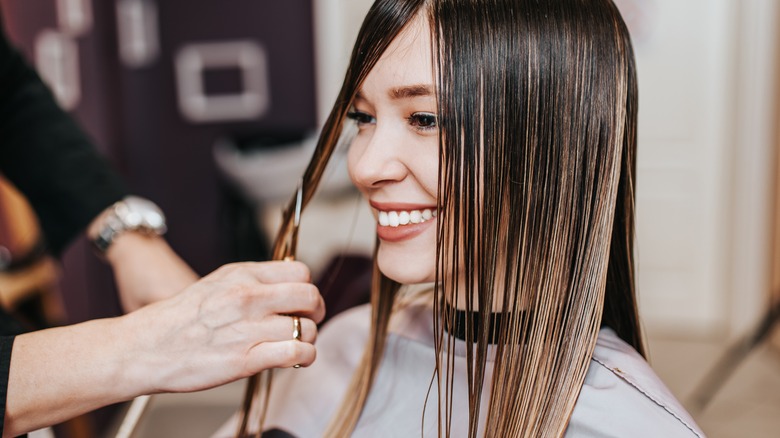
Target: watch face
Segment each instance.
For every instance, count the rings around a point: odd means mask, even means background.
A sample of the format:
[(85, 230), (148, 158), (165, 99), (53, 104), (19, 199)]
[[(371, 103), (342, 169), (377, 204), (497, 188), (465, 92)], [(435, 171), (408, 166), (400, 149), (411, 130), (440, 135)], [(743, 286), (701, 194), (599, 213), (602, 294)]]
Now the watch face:
[(162, 212), (157, 205), (150, 201), (139, 197), (130, 196), (124, 199), (122, 203), (118, 205), (116, 213), (124, 223), (127, 229), (136, 229), (143, 228), (161, 235), (165, 231), (165, 218)]
[(144, 219), (141, 213), (137, 211), (133, 211), (131, 210), (122, 218), (128, 228), (133, 229), (141, 227), (144, 223)]
[(149, 214), (146, 220), (148, 225), (154, 229), (158, 229), (165, 226), (164, 217), (160, 214), (154, 212)]

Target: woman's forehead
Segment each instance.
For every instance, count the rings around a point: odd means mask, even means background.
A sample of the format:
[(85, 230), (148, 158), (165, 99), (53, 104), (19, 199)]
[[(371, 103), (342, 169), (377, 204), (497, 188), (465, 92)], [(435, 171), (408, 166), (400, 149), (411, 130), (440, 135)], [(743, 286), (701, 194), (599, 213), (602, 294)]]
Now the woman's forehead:
[(427, 20), (420, 15), (408, 24), (391, 43), (371, 71), (358, 94), (358, 98), (377, 97), (380, 93), (391, 99), (414, 97), (432, 94), (433, 86), (433, 66), (431, 50), (431, 38)]

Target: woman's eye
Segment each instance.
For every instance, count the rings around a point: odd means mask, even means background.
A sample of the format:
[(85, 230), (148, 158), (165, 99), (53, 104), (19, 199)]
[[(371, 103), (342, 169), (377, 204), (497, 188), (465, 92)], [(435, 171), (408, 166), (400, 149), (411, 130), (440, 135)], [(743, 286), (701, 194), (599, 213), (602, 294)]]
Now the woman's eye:
[(354, 110), (347, 113), (347, 118), (351, 119), (351, 120), (355, 121), (359, 128), (366, 125), (375, 123), (376, 119), (369, 114), (361, 111)]
[(438, 119), (436, 115), (432, 113), (422, 112), (418, 112), (411, 115), (408, 119), (411, 126), (418, 130), (422, 131), (426, 131), (436, 129), (438, 126)]

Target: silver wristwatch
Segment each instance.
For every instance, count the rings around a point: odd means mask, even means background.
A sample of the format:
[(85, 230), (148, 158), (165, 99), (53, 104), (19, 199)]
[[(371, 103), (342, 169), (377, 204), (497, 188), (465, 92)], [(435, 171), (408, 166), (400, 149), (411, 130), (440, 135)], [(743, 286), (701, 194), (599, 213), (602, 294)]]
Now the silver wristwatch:
[(128, 196), (113, 205), (100, 225), (100, 229), (92, 242), (99, 252), (104, 254), (115, 239), (123, 232), (132, 231), (153, 235), (163, 235), (167, 229), (164, 215), (160, 208), (152, 202), (146, 199), (134, 196)]

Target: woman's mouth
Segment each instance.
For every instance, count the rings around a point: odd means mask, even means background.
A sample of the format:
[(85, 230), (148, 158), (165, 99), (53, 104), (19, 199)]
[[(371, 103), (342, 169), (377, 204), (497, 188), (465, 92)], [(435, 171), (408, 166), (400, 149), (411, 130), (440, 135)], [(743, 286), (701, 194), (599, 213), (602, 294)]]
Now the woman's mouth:
[(398, 242), (407, 240), (415, 237), (421, 234), (434, 223), (437, 216), (437, 212), (435, 207), (425, 206), (421, 205), (399, 204), (392, 205), (372, 202), (372, 206), (376, 209), (377, 223), (376, 232), (380, 240), (386, 242)]

